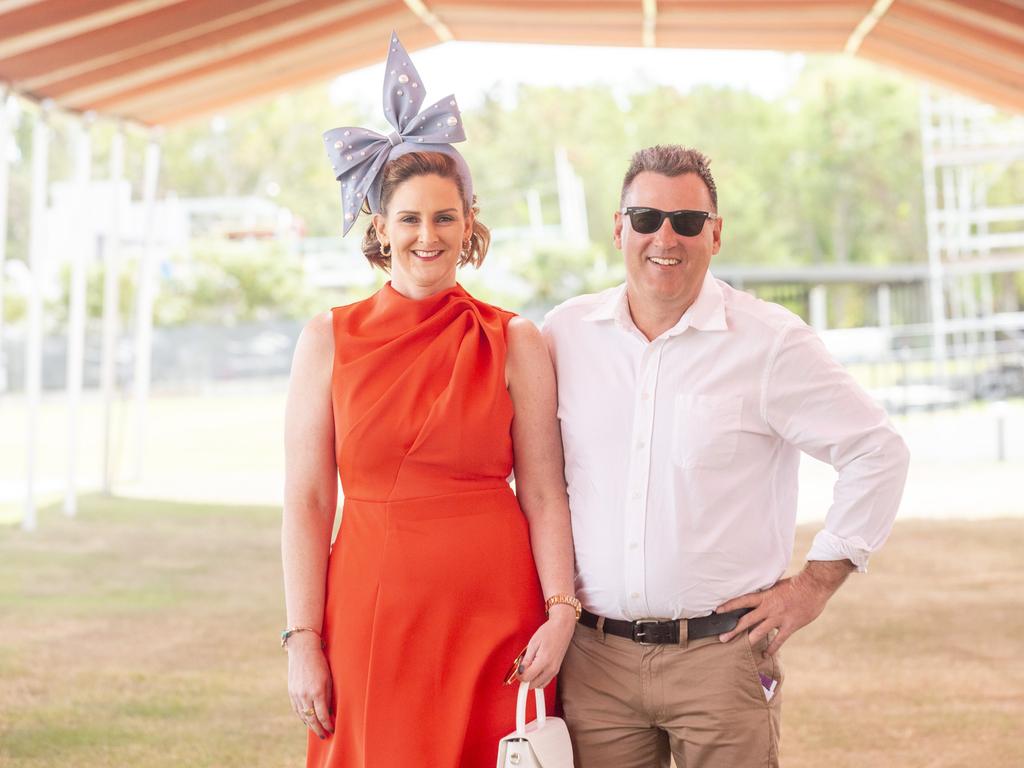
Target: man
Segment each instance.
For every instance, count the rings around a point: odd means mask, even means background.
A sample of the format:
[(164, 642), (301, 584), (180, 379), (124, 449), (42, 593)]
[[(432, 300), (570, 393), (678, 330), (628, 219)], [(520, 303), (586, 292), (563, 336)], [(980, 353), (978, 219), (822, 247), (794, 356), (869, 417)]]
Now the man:
[[(704, 155), (678, 146), (657, 146), (636, 152), (622, 185), (621, 204), (614, 218), (614, 241), (625, 257), (625, 285), (569, 300), (548, 314), (544, 330), (557, 371), (561, 427), (577, 563), (577, 594), (585, 609), (562, 668), (559, 685), (579, 764), (586, 768), (667, 766), (670, 753), (679, 768), (737, 768), (777, 764), (782, 677), (777, 651), (793, 632), (815, 619), (851, 570), (861, 571), (890, 532), (904, 484), (909, 453), (881, 410), (828, 354), (812, 330), (788, 310), (756, 299), (712, 277), (707, 268), (722, 243), (723, 219), (717, 212), (717, 190)], [(781, 580), (793, 549), (800, 450), (833, 465), (838, 471), (833, 503), (798, 575)]]

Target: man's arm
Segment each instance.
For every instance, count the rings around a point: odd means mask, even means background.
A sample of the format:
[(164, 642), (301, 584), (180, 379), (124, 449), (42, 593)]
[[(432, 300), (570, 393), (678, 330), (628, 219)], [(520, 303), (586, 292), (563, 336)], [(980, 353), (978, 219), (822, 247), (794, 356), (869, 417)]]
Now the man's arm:
[(905, 444), (892, 427), (883, 411), (827, 352), (817, 335), (803, 324), (793, 326), (779, 338), (762, 384), (762, 415), (778, 436), (818, 459), (829, 463), (838, 471), (833, 503), (827, 514), (824, 527), (815, 537), (805, 568), (794, 577), (780, 580), (772, 588), (733, 599), (718, 607), (719, 613), (745, 607), (755, 609), (742, 618), (734, 631), (721, 635), (724, 641), (753, 626), (750, 638), (754, 642), (773, 630), (779, 630), (766, 651), (773, 655), (792, 633), (814, 620), (851, 571), (864, 571), (870, 554), (880, 548), (891, 531), (904, 485), (909, 458)]

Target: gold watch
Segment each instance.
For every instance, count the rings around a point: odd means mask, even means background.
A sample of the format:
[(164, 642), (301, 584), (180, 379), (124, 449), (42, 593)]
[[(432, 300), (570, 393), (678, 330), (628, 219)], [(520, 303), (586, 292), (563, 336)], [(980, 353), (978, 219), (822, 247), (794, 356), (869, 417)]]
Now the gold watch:
[(579, 600), (574, 595), (558, 594), (550, 597), (545, 601), (545, 612), (549, 615), (551, 607), (558, 604), (563, 604), (571, 606), (575, 611), (575, 618), (578, 622), (582, 610), (582, 606)]

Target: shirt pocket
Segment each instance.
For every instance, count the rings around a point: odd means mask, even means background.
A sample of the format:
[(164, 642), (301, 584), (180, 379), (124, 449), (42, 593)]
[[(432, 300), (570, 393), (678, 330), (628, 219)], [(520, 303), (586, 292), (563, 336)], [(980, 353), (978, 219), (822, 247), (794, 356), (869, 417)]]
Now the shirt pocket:
[(736, 454), (741, 422), (742, 395), (697, 395), (681, 394), (676, 396), (674, 406), (672, 448), (674, 463), (685, 469), (726, 467)]

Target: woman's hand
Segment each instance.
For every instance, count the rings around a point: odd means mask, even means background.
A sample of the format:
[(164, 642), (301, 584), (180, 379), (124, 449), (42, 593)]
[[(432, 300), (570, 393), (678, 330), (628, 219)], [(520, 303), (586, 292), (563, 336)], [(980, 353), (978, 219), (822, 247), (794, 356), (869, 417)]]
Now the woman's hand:
[(332, 680), (326, 657), (320, 645), (320, 639), (312, 632), (300, 632), (288, 638), (288, 689), (293, 709), (302, 721), (322, 740), (334, 732), (334, 714)]
[(530, 684), (530, 688), (541, 688), (547, 685), (558, 672), (574, 632), (576, 623), (574, 608), (566, 605), (554, 605), (551, 609), (549, 618), (534, 634), (530, 640), (517, 679)]

